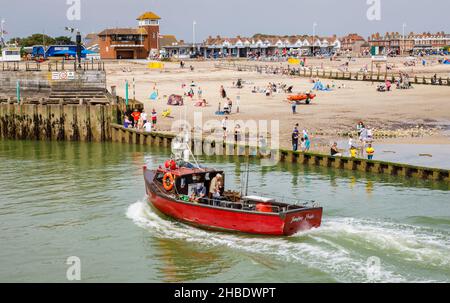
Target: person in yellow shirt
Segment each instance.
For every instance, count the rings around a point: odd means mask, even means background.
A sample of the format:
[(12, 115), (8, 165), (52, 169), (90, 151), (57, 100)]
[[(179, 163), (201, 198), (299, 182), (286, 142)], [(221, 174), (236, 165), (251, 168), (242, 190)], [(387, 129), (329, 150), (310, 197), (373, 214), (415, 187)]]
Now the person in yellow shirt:
[(350, 150), (350, 154), (351, 158), (356, 158), (357, 156), (357, 148), (353, 146), (352, 146)]
[(366, 150), (366, 152), (368, 156), (368, 160), (373, 160), (375, 152), (375, 151), (371, 144), (369, 144)]

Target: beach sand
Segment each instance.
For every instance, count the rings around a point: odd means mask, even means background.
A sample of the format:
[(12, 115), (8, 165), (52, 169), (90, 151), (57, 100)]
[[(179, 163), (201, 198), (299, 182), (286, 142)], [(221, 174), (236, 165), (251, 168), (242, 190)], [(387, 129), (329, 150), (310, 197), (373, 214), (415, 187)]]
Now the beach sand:
[[(280, 130), (281, 146), (290, 148), (291, 131), (296, 123), (313, 134), (313, 149), (322, 150), (332, 141), (342, 139), (336, 134), (354, 131), (358, 121), (362, 120), (369, 127), (379, 130), (403, 130), (421, 127), (423, 136), (431, 139), (406, 137), (389, 139), (391, 144), (400, 143), (404, 144), (419, 143), (423, 139), (426, 145), (432, 141), (435, 144), (450, 144), (450, 139), (444, 131), (450, 129), (450, 86), (415, 85), (412, 90), (399, 90), (395, 89), (391, 92), (381, 93), (376, 91), (377, 84), (357, 81), (334, 81), (335, 86), (346, 86), (330, 92), (317, 92), (317, 96), (311, 105), (301, 105), (297, 107), (298, 115), (293, 115), (286, 94), (282, 93), (267, 97), (263, 94), (255, 94), (251, 92), (254, 85), (263, 89), (270, 83), (283, 83), (294, 86), (294, 92), (302, 92), (312, 89), (313, 85), (309, 79), (304, 78), (215, 69), (214, 62), (206, 61), (195, 62), (187, 61), (185, 70), (180, 69), (178, 63), (166, 63), (163, 71), (148, 69), (144, 61), (106, 62), (108, 87), (113, 85), (117, 86), (117, 94), (125, 97), (125, 81), (135, 79), (135, 98), (144, 103), (147, 113), (155, 108), (159, 115), (159, 130), (169, 131), (174, 120), (187, 118), (192, 124), (195, 111), (203, 113), (203, 122), (210, 120), (222, 121), (223, 117), (215, 116), (221, 102), (222, 108), (224, 100), (219, 95), (220, 85), (224, 86), (234, 106), (230, 120), (280, 120)], [(190, 85), (192, 80), (201, 88), (209, 106), (205, 108), (196, 108), (190, 98), (185, 97), (185, 107), (171, 107), (173, 119), (163, 119), (160, 114), (168, 108), (167, 97), (172, 94), (183, 95), (186, 89), (182, 89), (182, 84)], [(332, 62), (328, 60), (307, 60), (309, 66), (319, 66), (323, 64), (324, 69), (333, 69), (343, 62)], [(442, 65), (424, 67), (422, 72), (431, 73), (449, 74), (450, 67)], [(155, 102), (149, 99), (155, 83), (159, 92), (159, 100)], [(350, 69), (358, 69), (370, 59), (358, 59), (357, 63), (350, 63)], [(243, 89), (235, 89), (232, 85), (239, 77), (245, 81)], [(281, 65), (280, 63), (250, 63), (244, 60), (244, 64)], [(238, 95), (240, 97), (239, 114), (235, 113)], [(332, 80), (322, 79), (323, 84), (332, 84)], [(393, 58), (398, 65), (404, 59)], [(133, 98), (133, 88), (130, 86), (130, 98)], [(314, 133), (324, 133), (324, 135), (314, 137)], [(124, 72), (123, 68), (129, 68), (132, 72)], [(189, 69), (189, 65), (195, 66), (193, 72)]]

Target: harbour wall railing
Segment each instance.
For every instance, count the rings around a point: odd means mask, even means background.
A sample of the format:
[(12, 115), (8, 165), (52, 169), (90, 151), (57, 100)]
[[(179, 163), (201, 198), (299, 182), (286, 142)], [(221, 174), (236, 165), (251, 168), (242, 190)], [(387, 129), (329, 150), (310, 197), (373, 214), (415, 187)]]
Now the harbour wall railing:
[[(277, 66), (271, 66), (231, 63), (222, 62), (215, 64), (215, 68), (240, 71), (255, 72), (268, 74), (285, 75), (312, 78), (320, 78), (338, 80), (358, 81), (377, 82), (384, 82), (388, 80), (393, 83), (396, 81), (400, 80), (400, 77), (393, 74), (387, 74), (379, 73), (373, 74), (369, 72), (365, 73), (361, 72), (325, 71), (315, 70), (304, 68), (281, 68)], [(412, 84), (431, 85), (444, 86), (450, 86), (450, 77), (445, 78), (437, 77), (435, 81), (432, 77), (418, 76), (409, 77), (409, 82)]]
[[(450, 170), (422, 167), (404, 164), (345, 157), (336, 157), (329, 155), (314, 153), (309, 153), (295, 152), (288, 150), (279, 149), (275, 150), (263, 149), (259, 149), (256, 147), (240, 145), (233, 143), (223, 143), (220, 149), (227, 156), (252, 156), (269, 160), (275, 162), (281, 161), (282, 162), (294, 163), (354, 171), (373, 173), (435, 181), (450, 182)], [(163, 147), (170, 148), (176, 136), (170, 133), (146, 132), (126, 128), (117, 124), (111, 124), (111, 137), (113, 142)], [(201, 153), (209, 155), (219, 147), (215, 143), (204, 140), (196, 143), (194, 138), (191, 149), (197, 153), (196, 147), (201, 146)]]

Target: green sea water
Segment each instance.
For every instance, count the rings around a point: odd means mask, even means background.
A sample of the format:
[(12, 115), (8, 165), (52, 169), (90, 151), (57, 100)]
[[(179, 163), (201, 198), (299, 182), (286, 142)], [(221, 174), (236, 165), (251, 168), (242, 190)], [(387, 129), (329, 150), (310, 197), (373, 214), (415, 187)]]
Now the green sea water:
[[(145, 163), (150, 167), (161, 165), (169, 154), (168, 150), (133, 145), (6, 141), (0, 141), (0, 282), (67, 282), (67, 257), (76, 256), (81, 260), (81, 282), (372, 282), (450, 282), (450, 191), (448, 184), (438, 183), (288, 164), (263, 168), (257, 160), (251, 163), (250, 190), (260, 194), (284, 197), (285, 201), (302, 199), (318, 201), (324, 208), (323, 227), (288, 238), (262, 237), (204, 231), (169, 220), (158, 215), (146, 204), (142, 168)], [(245, 159), (200, 158), (203, 164), (225, 170), (228, 189), (239, 189), (244, 173)], [(379, 261), (375, 276), (371, 270), (373, 259)]]

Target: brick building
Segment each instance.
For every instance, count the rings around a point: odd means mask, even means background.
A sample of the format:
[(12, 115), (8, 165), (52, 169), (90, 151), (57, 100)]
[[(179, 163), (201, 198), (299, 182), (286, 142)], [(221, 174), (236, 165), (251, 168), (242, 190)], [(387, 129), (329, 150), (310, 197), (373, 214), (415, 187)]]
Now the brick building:
[(364, 52), (364, 47), (366, 44), (366, 40), (362, 37), (355, 33), (353, 33), (346, 36), (345, 36), (340, 39), (341, 43), (341, 51), (344, 52), (354, 54), (360, 54)]
[(417, 34), (413, 33), (404, 36), (398, 33), (387, 33), (383, 36), (378, 33), (372, 35), (369, 39), (369, 43), (372, 48), (375, 48), (375, 51), (380, 54), (397, 54), (397, 55), (410, 53), (414, 51), (433, 50), (438, 51), (450, 44), (450, 35), (440, 32), (434, 34), (428, 33)]
[(138, 28), (118, 28), (106, 29), (99, 33), (99, 43), (100, 55), (102, 59), (145, 59), (150, 56), (159, 54), (160, 44), (160, 27), (159, 22), (161, 18), (153, 12), (146, 12), (137, 18), (138, 22)]

